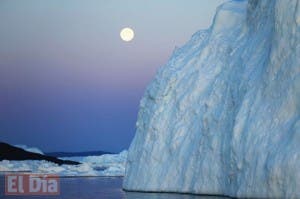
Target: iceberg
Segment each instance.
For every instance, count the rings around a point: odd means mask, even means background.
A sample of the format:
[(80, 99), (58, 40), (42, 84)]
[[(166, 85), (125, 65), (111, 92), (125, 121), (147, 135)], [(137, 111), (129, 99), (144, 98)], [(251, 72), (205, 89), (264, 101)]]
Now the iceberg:
[(300, 198), (300, 48), (300, 0), (251, 0), (247, 1), (229, 1), (218, 7), (212, 26), (207, 30), (198, 30), (183, 47), (176, 49), (167, 64), (159, 69), (153, 81), (147, 88), (141, 101), (136, 128), (136, 134), (129, 149), (123, 188), (130, 191), (173, 192), (220, 195), (236, 197)]

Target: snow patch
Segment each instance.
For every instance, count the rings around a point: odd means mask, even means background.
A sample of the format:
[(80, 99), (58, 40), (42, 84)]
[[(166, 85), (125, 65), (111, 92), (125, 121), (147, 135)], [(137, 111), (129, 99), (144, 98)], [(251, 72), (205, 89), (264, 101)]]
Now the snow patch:
[(29, 147), (25, 145), (13, 145), (16, 147), (24, 149), (26, 151), (40, 154), (44, 155), (44, 153), (42, 152), (43, 151), (35, 147)]

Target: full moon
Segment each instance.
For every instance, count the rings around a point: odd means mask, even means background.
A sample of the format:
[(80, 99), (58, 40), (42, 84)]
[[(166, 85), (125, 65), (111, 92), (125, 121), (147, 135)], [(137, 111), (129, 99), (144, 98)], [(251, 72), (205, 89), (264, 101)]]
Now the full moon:
[(130, 28), (123, 28), (120, 33), (120, 35), (121, 39), (127, 42), (131, 41), (134, 37), (134, 31)]

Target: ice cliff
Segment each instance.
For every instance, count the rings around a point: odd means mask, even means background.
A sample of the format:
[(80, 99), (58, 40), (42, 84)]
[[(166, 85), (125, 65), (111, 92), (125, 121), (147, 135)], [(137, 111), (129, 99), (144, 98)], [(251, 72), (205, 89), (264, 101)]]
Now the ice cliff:
[(141, 101), (137, 124), (137, 131), (129, 150), (125, 177), (123, 186), (125, 190), (142, 191), (182, 192), (202, 194), (217, 194), (238, 197), (275, 197), (300, 198), (300, 49), (300, 0), (251, 0), (247, 1), (229, 1), (218, 8), (212, 25), (209, 29), (196, 32), (188, 43), (174, 52), (168, 63), (159, 70), (154, 80), (148, 87)]

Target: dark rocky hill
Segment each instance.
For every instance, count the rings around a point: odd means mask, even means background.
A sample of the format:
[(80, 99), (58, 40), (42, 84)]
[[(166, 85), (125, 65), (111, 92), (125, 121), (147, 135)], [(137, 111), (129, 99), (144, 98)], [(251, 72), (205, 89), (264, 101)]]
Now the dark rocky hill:
[(80, 164), (79, 162), (67, 160), (62, 160), (55, 157), (40, 154), (26, 151), (23, 149), (10, 145), (6, 143), (0, 142), (0, 161), (3, 160), (44, 160), (55, 163), (59, 165), (65, 164), (72, 165), (76, 165)]

